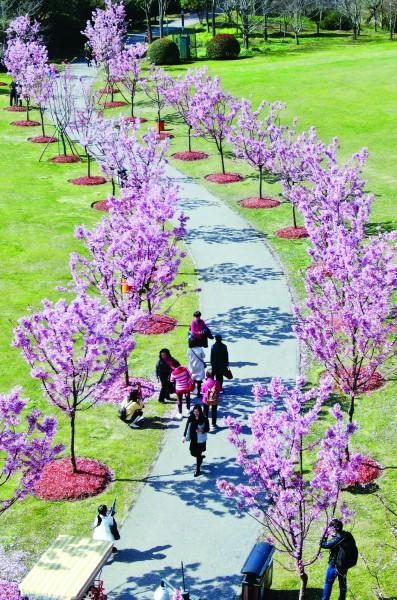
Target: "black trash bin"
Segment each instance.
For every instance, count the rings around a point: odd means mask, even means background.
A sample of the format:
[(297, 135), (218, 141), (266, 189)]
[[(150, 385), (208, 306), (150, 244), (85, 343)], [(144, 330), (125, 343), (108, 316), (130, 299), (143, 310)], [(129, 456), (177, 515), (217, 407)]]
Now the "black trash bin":
[(265, 600), (270, 596), (265, 591), (270, 589), (272, 583), (273, 565), (273, 555), (275, 550), (274, 546), (265, 542), (261, 542), (254, 545), (243, 566), (241, 572), (244, 576), (242, 583), (242, 591), (241, 600)]

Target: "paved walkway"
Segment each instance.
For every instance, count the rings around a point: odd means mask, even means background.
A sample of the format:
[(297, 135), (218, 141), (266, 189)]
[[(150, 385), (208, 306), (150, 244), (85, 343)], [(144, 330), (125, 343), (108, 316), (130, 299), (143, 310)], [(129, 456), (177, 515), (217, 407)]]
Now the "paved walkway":
[[(121, 530), (122, 539), (116, 544), (120, 550), (103, 572), (109, 599), (152, 600), (153, 592), (163, 577), (175, 584), (180, 584), (180, 560), (185, 564), (187, 585), (194, 597), (203, 600), (233, 600), (241, 578), (240, 569), (259, 532), (257, 523), (248, 516), (240, 517), (233, 513), (233, 506), (217, 492), (216, 480), (222, 476), (237, 482), (241, 473), (234, 463), (234, 449), (227, 441), (227, 431), (223, 424), (224, 415), (232, 415), (244, 421), (255, 408), (251, 390), (254, 382), (266, 382), (275, 375), (287, 381), (295, 378), (297, 371), (297, 345), (292, 332), (290, 298), (285, 279), (278, 263), (265, 244), (264, 238), (222, 202), (203, 187), (169, 166), (169, 174), (181, 188), (181, 207), (189, 217), (187, 244), (197, 269), (201, 290), (200, 303), (203, 316), (214, 333), (221, 333), (229, 349), (234, 380), (227, 383), (220, 410), (219, 431), (209, 434), (202, 477), (193, 478), (194, 465), (188, 450), (181, 442), (185, 422), (174, 421), (165, 435), (164, 445), (149, 475), (145, 478), (139, 495)], [(76, 64), (73, 68), (79, 76), (93, 76), (93, 70)]]

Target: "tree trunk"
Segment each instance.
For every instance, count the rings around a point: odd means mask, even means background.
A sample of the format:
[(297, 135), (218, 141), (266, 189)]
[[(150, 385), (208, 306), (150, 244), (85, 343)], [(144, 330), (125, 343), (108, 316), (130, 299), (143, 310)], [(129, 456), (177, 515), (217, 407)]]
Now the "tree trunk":
[(125, 369), (125, 382), (126, 386), (130, 386), (129, 373), (128, 358), (127, 355), (124, 359)]
[(43, 110), (42, 107), (39, 107), (40, 116), (41, 122), (41, 126), (43, 138), (45, 135), (44, 118)]
[(351, 423), (353, 420), (353, 418), (355, 410), (355, 396), (356, 395), (352, 394), (350, 396), (350, 405), (348, 415), (349, 413), (349, 422)]
[(263, 174), (263, 168), (261, 164), (259, 167), (259, 197), (262, 198), (262, 192)]
[(225, 168), (224, 161), (223, 150), (222, 141), (220, 141), (219, 144), (219, 150), (221, 159), (222, 173), (225, 174)]
[(90, 155), (89, 155), (87, 147), (85, 147), (85, 150), (87, 158), (87, 175), (90, 179), (91, 175), (91, 162)]
[(151, 19), (150, 14), (150, 10), (148, 10), (147, 5), (145, 8), (145, 12), (147, 28), (147, 40), (149, 44), (152, 43), (153, 37)]
[(216, 17), (215, 13), (216, 9), (216, 0), (212, 0), (212, 10), (211, 8), (212, 16), (212, 36), (214, 37), (216, 34)]
[(299, 36), (297, 31), (293, 32), (295, 33), (295, 37), (296, 45), (299, 45), (300, 41), (299, 40)]
[(190, 124), (188, 127), (188, 149), (190, 153), (192, 151), (191, 144), (191, 133), (192, 127)]
[(134, 117), (134, 93), (131, 93), (131, 117)]
[(243, 45), (246, 50), (248, 50), (249, 44), (249, 29), (248, 16), (245, 12), (242, 15), (242, 25), (243, 41)]
[(31, 99), (27, 98), (26, 103), (27, 117), (28, 122), (29, 120), (29, 118), (30, 114), (29, 116), (30, 104), (30, 100)]
[(206, 1), (205, 6), (205, 16), (207, 31), (208, 34), (210, 31), (209, 13), (208, 8), (208, 1)]
[(292, 205), (293, 220), (293, 224), (294, 228), (297, 228), (296, 213), (295, 205), (293, 203)]
[(268, 42), (268, 18), (267, 13), (264, 17), (264, 41)]
[(75, 452), (75, 422), (76, 414), (75, 409), (72, 409), (70, 418), (71, 433), (70, 436), (70, 450), (71, 456), (72, 472), (75, 473), (77, 472), (77, 466)]
[(60, 132), (61, 141), (62, 143), (64, 156), (68, 155), (67, 154), (67, 152), (65, 138), (63, 129), (61, 129)]
[(300, 585), (299, 596), (299, 600), (303, 600), (307, 589), (308, 577), (304, 570), (303, 571), (300, 575), (300, 581), (301, 579)]
[(163, 8), (161, 0), (160, 0), (159, 5), (159, 37), (162, 38), (163, 38), (164, 23), (164, 8)]

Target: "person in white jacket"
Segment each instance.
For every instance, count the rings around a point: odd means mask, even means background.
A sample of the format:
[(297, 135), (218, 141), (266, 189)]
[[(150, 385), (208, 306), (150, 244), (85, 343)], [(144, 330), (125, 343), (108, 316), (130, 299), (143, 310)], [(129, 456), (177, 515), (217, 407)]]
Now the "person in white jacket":
[(201, 386), (203, 381), (205, 377), (205, 370), (206, 366), (205, 357), (205, 352), (203, 347), (191, 347), (189, 343), (188, 355), (189, 361), (189, 369), (191, 373), (193, 381), (196, 381), (197, 397), (201, 397)]
[[(108, 511), (108, 510), (106, 505), (100, 505), (98, 508), (98, 513), (94, 520), (94, 524), (93, 539), (97, 540), (113, 542), (117, 539), (119, 539), (119, 535), (115, 537), (115, 531), (118, 535), (117, 527), (112, 511)], [(113, 545), (112, 551), (117, 553), (117, 550)]]

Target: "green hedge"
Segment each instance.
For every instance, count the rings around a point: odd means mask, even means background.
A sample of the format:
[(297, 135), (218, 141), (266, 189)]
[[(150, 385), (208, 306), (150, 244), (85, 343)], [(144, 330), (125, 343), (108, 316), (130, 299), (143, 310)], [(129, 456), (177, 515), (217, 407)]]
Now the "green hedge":
[(232, 59), (237, 58), (240, 53), (240, 45), (237, 39), (233, 35), (229, 34), (218, 34), (207, 42), (207, 54), (208, 58), (213, 59)]
[(148, 57), (150, 61), (156, 65), (173, 65), (179, 63), (180, 56), (178, 46), (171, 40), (166, 38), (162, 38), (154, 41), (149, 47), (148, 53)]

